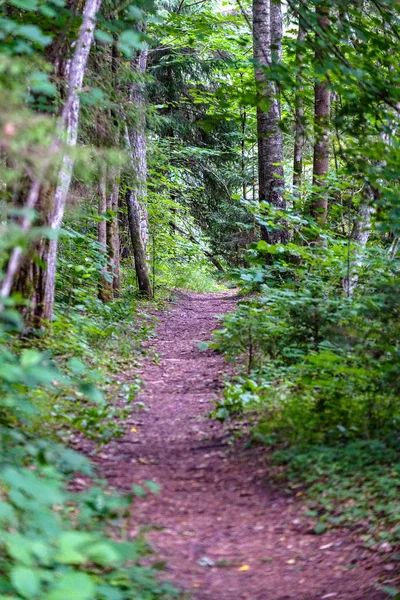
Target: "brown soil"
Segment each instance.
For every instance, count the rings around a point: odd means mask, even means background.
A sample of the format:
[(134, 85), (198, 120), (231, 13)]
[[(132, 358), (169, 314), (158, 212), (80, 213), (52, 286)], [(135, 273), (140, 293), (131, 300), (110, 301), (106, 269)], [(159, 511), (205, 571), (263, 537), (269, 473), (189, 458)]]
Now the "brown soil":
[(286, 495), (272, 486), (268, 479), (265, 449), (261, 448), (246, 450), (242, 442), (232, 447), (222, 426), (208, 418), (209, 411), (221, 390), (221, 373), (226, 368), (223, 357), (212, 351), (198, 351), (198, 342), (209, 339), (217, 321), (215, 315), (233, 310), (235, 298), (221, 295), (182, 294), (179, 303), (164, 314), (157, 330), (158, 338), (154, 346), (160, 357), (159, 365), (148, 359), (141, 373), (146, 385), (140, 398), (148, 409), (130, 419), (127, 437), (111, 443), (99, 458), (100, 467), (112, 486), (123, 490), (150, 479), (161, 484), (161, 493), (136, 504), (133, 510), (132, 534), (141, 526), (156, 527), (147, 535), (156, 552), (167, 564), (164, 575), (184, 590), (190, 590), (194, 600), (319, 600), (331, 598), (337, 600), (381, 600), (386, 597), (374, 584), (381, 569), (378, 557), (359, 546), (350, 533), (341, 531), (315, 535), (300, 500)]

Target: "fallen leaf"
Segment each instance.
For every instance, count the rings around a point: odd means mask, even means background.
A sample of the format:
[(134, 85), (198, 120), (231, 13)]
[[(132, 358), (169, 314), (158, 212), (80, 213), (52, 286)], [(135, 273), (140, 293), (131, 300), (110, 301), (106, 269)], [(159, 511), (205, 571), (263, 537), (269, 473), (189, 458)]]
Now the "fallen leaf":
[(329, 548), (333, 546), (333, 543), (328, 543), (330, 544), (327, 544), (320, 546), (320, 550), (324, 550)]
[(132, 427), (131, 430), (131, 432), (137, 432), (137, 428), (136, 427)]
[(295, 559), (290, 559), (286, 561), (286, 563), (292, 565), (296, 564), (296, 563)]
[(246, 564), (245, 564), (241, 566), (238, 570), (242, 572), (244, 571), (248, 571), (250, 568), (250, 566)]

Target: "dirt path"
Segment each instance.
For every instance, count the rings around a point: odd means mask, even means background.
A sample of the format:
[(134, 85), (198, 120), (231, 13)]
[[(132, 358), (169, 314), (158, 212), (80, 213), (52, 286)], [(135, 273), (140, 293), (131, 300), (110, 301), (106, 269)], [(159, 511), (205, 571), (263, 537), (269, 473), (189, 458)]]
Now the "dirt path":
[(225, 368), (223, 358), (212, 351), (200, 352), (197, 347), (199, 341), (209, 339), (216, 322), (215, 314), (233, 310), (234, 298), (226, 296), (185, 294), (163, 317), (157, 329), (156, 351), (160, 354), (159, 365), (147, 361), (142, 373), (146, 386), (141, 398), (148, 410), (130, 421), (130, 428), (137, 428), (123, 439), (111, 443), (100, 464), (111, 485), (124, 489), (148, 480), (158, 481), (162, 489), (160, 495), (151, 497), (134, 508), (133, 523), (157, 527), (148, 535), (159, 556), (167, 561), (166, 576), (191, 593), (194, 600), (316, 600), (332, 598), (339, 600), (381, 600), (387, 596), (373, 586), (378, 568), (373, 555), (359, 547), (349, 534), (327, 533), (319, 537), (312, 532), (299, 502), (284, 496), (269, 485), (263, 449), (244, 450), (242, 445), (232, 451), (220, 425), (208, 419), (207, 415), (221, 388), (221, 371)]

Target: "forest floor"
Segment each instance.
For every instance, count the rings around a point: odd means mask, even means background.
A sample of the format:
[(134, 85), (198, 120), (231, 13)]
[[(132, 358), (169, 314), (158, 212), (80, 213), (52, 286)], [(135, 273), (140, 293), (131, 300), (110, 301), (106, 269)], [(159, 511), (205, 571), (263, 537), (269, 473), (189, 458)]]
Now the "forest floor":
[[(148, 358), (140, 371), (146, 387), (139, 397), (147, 409), (130, 417), (127, 437), (111, 442), (95, 460), (112, 487), (128, 489), (147, 480), (159, 482), (161, 492), (138, 501), (133, 508), (131, 534), (145, 526), (150, 532), (147, 537), (155, 550), (155, 559), (166, 560), (163, 576), (190, 593), (188, 597), (198, 600), (322, 600), (330, 598), (340, 600), (380, 600), (387, 597), (374, 583), (382, 572), (381, 558), (362, 547), (349, 531), (343, 530), (316, 535), (300, 499), (273, 486), (268, 476), (267, 452), (261, 447), (245, 448), (244, 440), (229, 445), (229, 435), (220, 424), (207, 417), (222, 387), (222, 373), (226, 367), (222, 356), (210, 350), (198, 351), (198, 342), (210, 339), (212, 330), (218, 325), (216, 315), (233, 310), (236, 299), (230, 294), (199, 295), (181, 293), (178, 301), (165, 311), (158, 326), (154, 349), (160, 356), (158, 363)], [(121, 374), (129, 382), (129, 373)]]

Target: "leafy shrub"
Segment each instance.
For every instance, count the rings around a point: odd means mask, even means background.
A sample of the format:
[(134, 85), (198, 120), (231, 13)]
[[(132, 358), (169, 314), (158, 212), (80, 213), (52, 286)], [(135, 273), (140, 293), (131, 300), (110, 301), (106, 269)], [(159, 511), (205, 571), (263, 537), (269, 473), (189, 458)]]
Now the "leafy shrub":
[[(87, 459), (55, 441), (53, 436), (43, 436), (43, 397), (53, 399), (67, 393), (74, 393), (75, 406), (86, 405), (86, 413), (78, 409), (76, 419), (83, 419), (78, 429), (97, 438), (104, 418), (111, 419), (101, 393), (90, 380), (81, 360), (73, 357), (59, 367), (48, 350), (41, 351), (27, 347), (21, 349), (15, 341), (15, 334), (23, 328), (18, 314), (10, 308), (1, 312), (0, 347), (0, 596), (11, 599), (78, 600), (158, 600), (176, 597), (177, 593), (171, 586), (158, 580), (157, 565), (153, 568), (149, 562), (149, 548), (140, 536), (130, 540), (126, 533), (133, 497), (157, 490), (153, 482), (147, 482), (144, 487), (135, 486), (133, 493), (123, 496), (110, 493), (96, 478)], [(70, 490), (77, 473), (81, 473), (89, 486), (79, 494)], [(64, 397), (63, 411), (66, 421)]]
[(243, 271), (246, 288), (252, 290), (252, 297), (240, 302), (236, 310), (224, 317), (221, 329), (215, 332), (211, 346), (221, 351), (236, 364), (236, 374), (225, 386), (223, 397), (211, 415), (221, 420), (244, 417), (250, 424), (250, 439), (279, 449), (273, 456), (274, 461), (285, 468), (277, 474), (311, 500), (312, 515), (319, 520), (319, 532), (336, 524), (356, 525), (364, 530), (364, 539), (373, 542), (388, 539), (396, 544), (400, 542), (398, 497), (399, 475), (398, 445), (400, 426), (400, 369), (399, 354), (400, 324), (399, 315), (400, 283), (398, 258), (388, 259), (386, 251), (377, 249), (366, 254), (364, 266), (358, 269), (358, 285), (352, 298), (345, 297), (341, 281), (347, 270), (341, 246), (328, 245), (324, 247), (300, 248), (301, 260), (289, 261), (287, 248), (271, 263), (265, 263), (265, 249), (262, 245), (263, 264), (257, 264), (257, 253), (252, 250), (252, 261), (257, 265)]
[(400, 281), (397, 275), (397, 265), (394, 261), (391, 280), (386, 273), (384, 283), (375, 272), (374, 285), (368, 284), (368, 293), (364, 295), (365, 287), (353, 299), (345, 298), (336, 282), (327, 281), (318, 272), (304, 275), (295, 285), (289, 284), (275, 288), (263, 286), (261, 296), (241, 303), (235, 312), (225, 317), (222, 329), (216, 332), (214, 346), (232, 357), (240, 357), (239, 361), (248, 377), (242, 375), (226, 388), (224, 400), (217, 410), (217, 416), (249, 409), (260, 410), (271, 431), (280, 431), (285, 439), (316, 441), (320, 443), (338, 438), (372, 437), (397, 428), (399, 424), (400, 410), (397, 400), (399, 394), (400, 372), (398, 357), (399, 322), (396, 302), (400, 293)]

